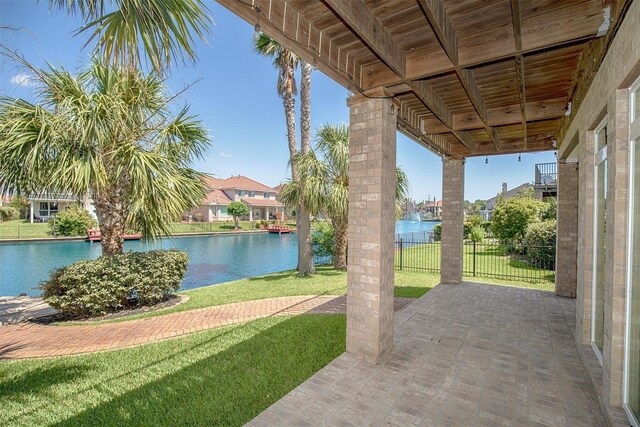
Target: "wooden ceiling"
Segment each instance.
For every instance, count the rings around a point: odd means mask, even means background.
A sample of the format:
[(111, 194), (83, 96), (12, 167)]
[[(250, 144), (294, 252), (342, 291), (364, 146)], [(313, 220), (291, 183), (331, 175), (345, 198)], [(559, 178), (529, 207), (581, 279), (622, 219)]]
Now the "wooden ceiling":
[(579, 74), (579, 63), (587, 45), (594, 40), (604, 21), (603, 10), (612, 0), (217, 0), (224, 6), (269, 35), (351, 91), (371, 96), (392, 96), (399, 104), (398, 127), (400, 131), (440, 155), (457, 157), (552, 150)]

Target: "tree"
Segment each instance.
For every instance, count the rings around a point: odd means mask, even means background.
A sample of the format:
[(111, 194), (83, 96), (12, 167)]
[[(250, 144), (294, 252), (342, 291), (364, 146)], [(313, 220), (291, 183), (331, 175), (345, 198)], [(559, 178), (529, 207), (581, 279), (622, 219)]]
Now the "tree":
[[(303, 203), (299, 203), (297, 207), (299, 214), (296, 218), (297, 220), (298, 244), (298, 271), (300, 275), (307, 275), (315, 273), (315, 268), (313, 254), (313, 243), (311, 233), (311, 220), (309, 211)], [(311, 104), (310, 100), (311, 92), (311, 81), (312, 65), (304, 61), (300, 61), (301, 69), (301, 128), (301, 155), (307, 155), (310, 150), (310, 114)], [(300, 192), (305, 193), (304, 182), (300, 182)]]
[(118, 65), (125, 65), (139, 67), (144, 62), (149, 62), (155, 71), (160, 74), (167, 68), (176, 63), (196, 60), (194, 34), (204, 42), (209, 25), (213, 22), (202, 0), (49, 0), (50, 8), (59, 8), (71, 14), (80, 14), (85, 21), (85, 25), (77, 30), (76, 34), (89, 33), (89, 38), (85, 46), (96, 39), (96, 50), (100, 50), (107, 63)]
[(103, 256), (122, 253), (124, 229), (140, 230), (147, 239), (170, 233), (170, 223), (200, 203), (205, 194), (201, 174), (190, 168), (191, 162), (202, 155), (209, 142), (206, 130), (185, 104), (175, 115), (169, 107), (171, 100), (165, 93), (162, 81), (154, 73), (145, 75), (134, 68), (113, 66), (100, 61), (95, 61), (75, 76), (63, 69), (34, 70), (40, 102), (34, 104), (22, 99), (0, 97), (0, 174), (3, 178), (1, 191), (7, 193), (14, 191), (40, 193), (68, 194), (80, 199), (90, 195), (93, 199), (101, 231)]
[[(300, 174), (300, 182), (304, 183), (305, 192), (301, 195), (299, 182), (292, 181), (285, 186), (281, 193), (281, 200), (288, 205), (296, 205), (300, 203), (307, 207), (312, 214), (326, 213), (330, 219), (334, 229), (336, 246), (334, 261), (335, 268), (344, 270), (347, 266), (348, 219), (349, 143), (349, 131), (346, 125), (333, 125), (327, 124), (319, 128), (317, 133), (315, 150), (311, 150), (307, 155), (300, 154), (295, 157), (294, 162)], [(396, 172), (396, 201), (406, 198), (408, 180), (405, 172), (397, 167)]]
[(557, 199), (554, 197), (549, 197), (545, 202), (545, 207), (542, 214), (542, 221), (551, 220), (556, 220), (557, 216)]
[[(254, 51), (263, 56), (272, 59), (274, 67), (279, 71), (277, 83), (277, 93), (282, 99), (287, 129), (287, 135), (291, 169), (292, 181), (299, 182), (299, 175), (296, 166), (293, 161), (297, 153), (295, 114), (295, 96), (297, 92), (295, 77), (295, 69), (298, 64), (302, 64), (301, 121), (301, 152), (305, 154), (309, 152), (310, 109), (310, 87), (311, 65), (300, 60), (291, 50), (287, 49), (266, 34), (261, 33), (254, 43)], [(298, 242), (298, 271), (300, 275), (307, 275), (315, 272), (313, 261), (310, 221), (309, 213), (305, 206), (295, 204), (296, 214), (296, 222)], [(305, 191), (303, 186), (301, 191)]]
[(227, 212), (233, 217), (234, 221), (234, 225), (236, 230), (239, 228), (238, 221), (240, 217), (245, 216), (249, 214), (249, 210), (248, 206), (244, 203), (240, 201), (234, 201), (229, 204), (227, 208)]
[(28, 217), (30, 210), (30, 204), (29, 200), (25, 197), (18, 195), (12, 197), (9, 206), (13, 207), (19, 211), (20, 219), (25, 219)]
[(500, 202), (495, 208), (491, 226), (494, 236), (504, 242), (522, 243), (526, 233), (527, 227), (532, 223), (540, 220), (540, 214), (544, 208), (544, 204), (536, 199), (529, 197), (515, 197)]

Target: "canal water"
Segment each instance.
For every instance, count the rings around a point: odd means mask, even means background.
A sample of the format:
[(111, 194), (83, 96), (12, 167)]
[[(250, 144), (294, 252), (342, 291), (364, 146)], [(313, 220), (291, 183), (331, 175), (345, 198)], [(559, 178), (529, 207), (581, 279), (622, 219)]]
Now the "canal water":
[[(297, 238), (295, 234), (278, 234), (260, 233), (258, 234), (247, 234), (177, 237), (162, 239), (154, 242), (132, 241), (125, 241), (125, 251), (146, 251), (154, 249), (176, 249), (186, 251), (191, 259), (181, 289), (189, 289), (296, 268), (297, 252)], [(101, 244), (81, 241), (60, 241), (56, 242), (44, 242), (0, 244), (0, 296), (10, 296), (24, 293), (37, 296), (40, 292), (36, 288), (40, 282), (47, 279), (51, 270), (65, 266), (81, 260), (98, 258), (101, 253)], [(434, 223), (405, 221), (397, 221), (396, 226), (396, 233), (423, 233), (432, 229)]]

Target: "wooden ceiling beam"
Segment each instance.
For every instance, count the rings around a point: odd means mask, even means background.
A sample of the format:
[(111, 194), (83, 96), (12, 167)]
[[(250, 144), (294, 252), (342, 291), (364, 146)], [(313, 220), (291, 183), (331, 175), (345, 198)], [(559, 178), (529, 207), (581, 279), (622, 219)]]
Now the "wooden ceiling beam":
[[(525, 104), (524, 113), (528, 121), (538, 121), (552, 119), (558, 119), (564, 117), (567, 102), (565, 98), (555, 98), (542, 101), (530, 101)], [(492, 127), (517, 124), (522, 123), (523, 112), (521, 103), (507, 106), (487, 109), (488, 122)], [(483, 123), (475, 112), (453, 114), (453, 128), (456, 130), (463, 130), (480, 129), (484, 127)]]
[[(515, 55), (516, 73), (518, 93), (522, 117), (522, 122), (523, 142), (525, 151), (528, 143), (527, 136), (526, 97), (526, 87), (524, 66), (524, 62), (522, 54)], [(512, 22), (514, 37), (514, 42), (516, 51), (522, 51), (522, 18), (520, 4), (520, 0), (511, 0), (511, 6)]]
[(445, 138), (438, 134), (432, 134), (424, 133), (419, 130), (419, 124), (416, 120), (411, 120), (398, 116), (398, 130), (409, 138), (417, 142), (437, 155), (443, 157), (452, 156), (451, 145)]
[(517, 55), (515, 59), (516, 67), (516, 72), (518, 91), (518, 97), (519, 95), (521, 113), (522, 123), (523, 139), (525, 150), (527, 147), (527, 124), (526, 93), (526, 87), (524, 65), (524, 61), (522, 55)]
[(466, 69), (457, 69), (456, 73), (468, 97), (481, 120), (486, 131), (496, 151), (500, 151), (500, 144), (498, 135), (494, 128), (488, 124), (488, 119), (487, 110), (483, 101), (481, 93), (473, 76), (473, 71)]
[(522, 22), (521, 15), (520, 0), (511, 0), (511, 6), (512, 22), (514, 38), (515, 50), (518, 51), (522, 51), (522, 30), (521, 32)]
[[(458, 46), (457, 37), (443, 4), (441, 0), (418, 0), (427, 20), (432, 28), (437, 39), (453, 65), (454, 65), (456, 74), (475, 110), (483, 123), (484, 127), (492, 142), (496, 150), (499, 151), (500, 144), (497, 132), (487, 123), (487, 112), (479, 89), (473, 76), (472, 71), (458, 67)], [(459, 138), (463, 144), (467, 145), (463, 140)], [(452, 131), (456, 132), (451, 126)]]
[[(440, 76), (454, 72), (460, 68), (474, 68), (490, 62), (494, 62), (512, 59), (517, 55), (525, 56), (543, 52), (551, 49), (555, 49), (584, 43), (592, 39), (592, 36), (569, 39), (548, 46), (525, 48), (518, 50), (514, 48), (494, 57), (489, 60), (485, 59), (473, 60), (461, 60), (457, 66), (440, 62), (434, 66), (433, 61), (429, 60), (430, 55), (424, 52), (418, 51), (411, 53), (406, 56), (406, 64), (407, 74), (405, 80), (401, 79), (391, 70), (383, 65), (378, 64), (364, 65), (361, 72), (362, 79), (361, 83), (362, 87), (367, 89), (383, 86), (388, 86), (400, 84), (410, 80), (416, 80)], [(477, 48), (482, 49), (482, 45)]]
[(312, 63), (325, 74), (348, 89), (357, 92), (358, 88), (354, 87), (361, 81), (360, 66), (341, 49), (339, 45), (335, 43), (285, 0), (251, 0), (251, 3), (235, 0), (215, 0), (220, 4), (247, 22), (252, 25), (259, 25), (260, 29), (286, 48), (291, 50), (308, 63)]
[(440, 0), (417, 0), (433, 30), (435, 35), (443, 49), (454, 66), (458, 66), (458, 48), (457, 37), (448, 17), (442, 1)]
[(384, 25), (375, 17), (373, 13), (362, 0), (323, 0), (327, 5), (345, 22), (347, 26), (363, 40), (365, 45), (369, 48), (391, 69), (402, 79), (406, 77), (406, 61), (405, 56), (402, 50), (396, 43)]
[(474, 150), (475, 144), (473, 140), (469, 135), (462, 131), (457, 131), (453, 129), (453, 116), (451, 112), (437, 95), (428, 82), (424, 81), (417, 81), (408, 83), (416, 95), (422, 102), (433, 114), (436, 118), (442, 122), (460, 142), (463, 145), (471, 152)]

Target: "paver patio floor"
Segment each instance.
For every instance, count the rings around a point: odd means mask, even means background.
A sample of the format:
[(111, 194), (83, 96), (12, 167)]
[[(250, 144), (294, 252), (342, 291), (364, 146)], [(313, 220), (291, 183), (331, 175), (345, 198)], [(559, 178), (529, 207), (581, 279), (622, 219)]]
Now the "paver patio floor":
[(575, 302), (547, 292), (472, 283), (458, 285), (440, 285), (395, 315), (394, 348), (380, 365), (371, 365), (345, 353), (273, 405), (248, 424), (253, 426), (294, 425), (335, 426), (368, 425), (425, 426), (606, 426), (593, 386), (583, 365), (574, 340)]
[[(23, 323), (0, 326), (0, 358), (28, 358), (72, 355), (132, 346), (180, 336), (208, 329), (245, 322), (273, 315), (292, 315), (306, 313), (345, 313), (346, 296), (323, 296), (303, 296), (274, 298), (229, 304), (127, 321), (97, 325), (50, 326), (31, 323)], [(396, 311), (402, 308), (414, 300), (407, 298), (396, 298), (395, 303)]]

